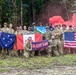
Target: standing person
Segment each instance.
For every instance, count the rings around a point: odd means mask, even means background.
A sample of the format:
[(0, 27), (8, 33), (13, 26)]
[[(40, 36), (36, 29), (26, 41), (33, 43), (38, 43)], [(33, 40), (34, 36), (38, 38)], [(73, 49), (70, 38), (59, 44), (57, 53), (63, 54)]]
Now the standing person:
[(15, 32), (16, 36), (18, 34), (22, 34), (20, 33), (20, 29), (21, 28), (17, 27)]
[(26, 58), (33, 57), (35, 53), (35, 51), (31, 49), (31, 45), (32, 39), (30, 36), (25, 44), (24, 55)]
[(12, 23), (9, 24), (9, 29), (8, 33), (13, 34), (14, 34), (14, 31)]
[(23, 28), (23, 33), (24, 35), (28, 34), (27, 27), (25, 25)]
[(57, 48), (58, 53), (61, 55), (63, 55), (62, 45), (60, 39), (61, 33), (58, 28), (56, 24), (54, 27), (54, 30), (52, 32), (52, 36), (56, 37), (55, 38), (55, 41)]
[[(52, 31), (51, 33), (49, 26), (46, 26), (46, 31), (43, 36), (44, 39), (49, 41), (50, 40), (51, 40), (52, 35)], [(49, 49), (46, 48), (46, 52), (48, 53), (48, 56), (51, 56), (50, 52), (51, 53), (50, 49), (49, 51), (50, 47), (49, 46)]]
[(9, 32), (9, 28), (7, 27), (7, 23), (5, 21), (4, 26), (1, 30), (4, 32), (8, 33)]
[(28, 34), (35, 34), (33, 33), (35, 32), (31, 31), (31, 27), (28, 27)]
[(58, 25), (58, 29), (61, 30), (61, 25)]
[(23, 32), (22, 26), (19, 26), (19, 32), (22, 36)]
[(32, 24), (31, 31), (34, 31), (34, 26), (35, 28), (36, 24), (34, 21)]
[[(17, 27), (16, 28), (15, 34), (18, 35), (22, 34), (20, 33), (20, 29), (21, 28)], [(14, 50), (14, 56), (17, 56), (18, 58), (18, 50)], [(17, 42), (17, 41), (16, 40), (16, 42)]]
[[(14, 34), (14, 31), (12, 23), (9, 24), (9, 29), (8, 33), (13, 34)], [(13, 51), (15, 50), (7, 50), (9, 51), (9, 55), (12, 56), (13, 56)]]
[(73, 28), (72, 25), (69, 25), (69, 29), (66, 31), (70, 32), (73, 32)]
[(45, 40), (50, 40), (52, 35), (52, 31), (51, 33), (49, 26), (46, 26), (46, 31), (43, 36), (44, 36)]
[(67, 51), (64, 47), (64, 33), (67, 32), (67, 28), (65, 24), (62, 25), (62, 31), (61, 29), (62, 33), (61, 42), (62, 42), (62, 46), (64, 54), (68, 53), (65, 51)]
[[(3, 31), (1, 32), (5, 32), (8, 33), (9, 32), (9, 28), (7, 27), (7, 23), (5, 21), (4, 26), (1, 30)], [(7, 49), (3, 48), (2, 49), (2, 55), (5, 59), (6, 55), (7, 54), (9, 53)]]

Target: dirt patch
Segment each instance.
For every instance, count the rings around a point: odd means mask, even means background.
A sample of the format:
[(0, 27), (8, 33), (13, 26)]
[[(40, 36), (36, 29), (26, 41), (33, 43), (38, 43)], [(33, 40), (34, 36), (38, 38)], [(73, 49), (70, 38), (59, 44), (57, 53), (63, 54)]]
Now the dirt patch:
[(7, 71), (3, 72), (0, 72), (0, 75), (76, 75), (76, 66), (53, 66), (48, 69), (48, 68), (37, 69), (29, 70), (22, 69), (20, 68), (21, 69), (11, 68), (10, 67), (6, 69), (10, 70), (6, 72)]

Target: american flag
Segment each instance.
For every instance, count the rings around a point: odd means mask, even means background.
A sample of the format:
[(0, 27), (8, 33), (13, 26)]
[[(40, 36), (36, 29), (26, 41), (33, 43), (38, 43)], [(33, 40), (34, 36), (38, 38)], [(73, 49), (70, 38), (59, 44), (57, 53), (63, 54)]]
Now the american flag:
[(76, 32), (65, 32), (64, 35), (64, 47), (71, 48), (76, 48)]

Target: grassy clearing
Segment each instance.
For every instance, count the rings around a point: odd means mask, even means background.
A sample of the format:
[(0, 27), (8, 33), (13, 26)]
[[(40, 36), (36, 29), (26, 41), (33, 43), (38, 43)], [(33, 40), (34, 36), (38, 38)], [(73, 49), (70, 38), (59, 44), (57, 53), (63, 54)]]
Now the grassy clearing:
[(23, 58), (11, 57), (6, 58), (8, 59), (0, 59), (0, 67), (12, 67), (19, 68), (32, 69), (36, 69), (46, 67), (50, 68), (48, 67), (55, 65), (53, 66), (59, 65), (57, 66), (62, 65), (76, 65), (76, 55), (64, 55), (66, 56), (54, 57), (46, 57), (40, 56), (39, 58), (39, 56), (32, 58), (27, 59)]

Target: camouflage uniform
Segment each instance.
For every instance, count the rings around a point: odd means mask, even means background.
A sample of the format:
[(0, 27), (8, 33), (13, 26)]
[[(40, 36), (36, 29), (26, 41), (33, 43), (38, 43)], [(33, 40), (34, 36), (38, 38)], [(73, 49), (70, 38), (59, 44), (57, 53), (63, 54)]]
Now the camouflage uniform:
[(33, 57), (35, 53), (35, 51), (31, 50), (31, 46), (30, 42), (27, 41), (25, 44), (24, 55), (26, 58), (29, 58), (30, 56)]
[(9, 32), (9, 28), (2, 28), (1, 30), (4, 32), (8, 33)]
[[(8, 54), (9, 54), (8, 50), (4, 48), (2, 48), (2, 55), (5, 59), (7, 53)], [(5, 27), (0, 30), (3, 32), (9, 33), (7, 32), (9, 32), (9, 28), (7, 26), (5, 29)]]
[(67, 32), (73, 32), (73, 29), (68, 29)]
[(52, 36), (52, 39), (48, 41), (49, 45), (47, 51), (48, 49), (47, 53), (48, 52), (49, 57), (54, 54), (54, 55), (59, 56), (59, 54), (57, 50), (57, 44), (55, 40), (55, 38), (56, 37)]
[(14, 29), (9, 28), (9, 29), (8, 33), (13, 34), (14, 34)]
[(17, 34), (21, 34), (20, 31), (15, 31), (16, 36)]
[(60, 53), (58, 54), (63, 55), (62, 45), (60, 39), (61, 35), (61, 31), (60, 33), (59, 28), (58, 30), (57, 28), (52, 31), (52, 36), (56, 37), (55, 38), (55, 43), (57, 47), (57, 52), (58, 50), (57, 54)]
[(50, 40), (52, 36), (52, 32), (50, 31), (48, 25), (47, 27), (45, 27), (49, 29), (43, 34), (45, 35), (43, 35), (46, 40)]
[[(9, 54), (10, 56), (14, 56), (14, 53), (13, 55), (14, 51), (15, 50), (9, 50)], [(14, 29), (10, 28), (9, 29), (8, 33), (13, 34), (14, 34)]]
[(73, 30), (73, 32), (76, 32), (76, 26)]
[(63, 29), (65, 30), (62, 29), (62, 37), (61, 39), (62, 47), (64, 54), (65, 54), (67, 50), (64, 48), (64, 33), (67, 32), (67, 29)]
[(29, 30), (27, 34), (34, 34), (34, 32), (30, 31)]
[(27, 30), (23, 30), (23, 34), (26, 35), (28, 34), (28, 31)]

